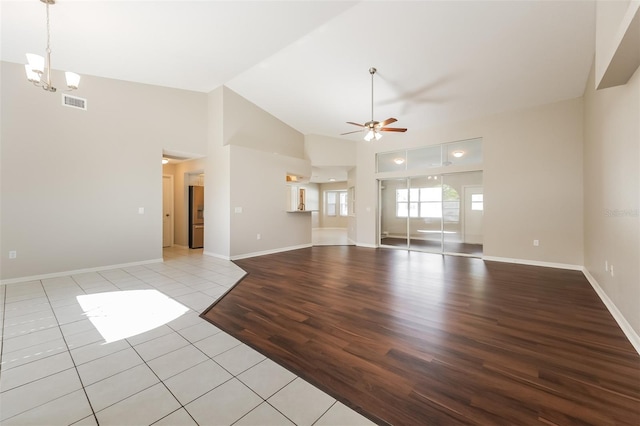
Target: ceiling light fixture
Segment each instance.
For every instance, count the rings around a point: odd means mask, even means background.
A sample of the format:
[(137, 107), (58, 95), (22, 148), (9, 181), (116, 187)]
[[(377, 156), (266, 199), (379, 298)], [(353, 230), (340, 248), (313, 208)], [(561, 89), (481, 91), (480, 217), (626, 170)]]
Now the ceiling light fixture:
[[(52, 84), (51, 79), (51, 59), (49, 5), (55, 4), (56, 0), (41, 0), (46, 6), (46, 19), (47, 39), (46, 58), (35, 54), (28, 53), (26, 54), (28, 62), (25, 67), (27, 79), (35, 85), (42, 88), (47, 91), (55, 93), (56, 89)], [(78, 74), (71, 72), (65, 72), (67, 88), (70, 90), (74, 90), (78, 88), (80, 77)], [(43, 76), (45, 76), (45, 80), (43, 82)]]
[(398, 157), (393, 160), (395, 164), (399, 165), (403, 164), (405, 160), (403, 159), (405, 158)]
[(457, 151), (453, 151), (452, 154), (455, 158), (459, 158), (463, 156), (465, 153), (464, 151), (460, 150), (455, 150)]
[(374, 128), (371, 128), (367, 133), (364, 138), (365, 141), (370, 141), (374, 139), (377, 140), (381, 139), (382, 136), (383, 135)]
[(162, 161), (163, 166), (164, 164), (168, 164), (169, 162), (170, 161), (166, 158), (163, 158)]

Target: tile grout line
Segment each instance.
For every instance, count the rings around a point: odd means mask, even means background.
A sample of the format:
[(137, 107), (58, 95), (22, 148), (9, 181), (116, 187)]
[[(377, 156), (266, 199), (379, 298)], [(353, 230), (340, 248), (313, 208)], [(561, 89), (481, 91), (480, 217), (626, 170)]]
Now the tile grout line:
[[(263, 359), (244, 368), (244, 362), (239, 364), (243, 369), (236, 374), (229, 369), (238, 370), (231, 363), (228, 369), (214, 358), (227, 353), (243, 345), (242, 340), (234, 346), (210, 356), (195, 344), (219, 333), (215, 333), (199, 339), (199, 331), (194, 331), (192, 339), (198, 339), (193, 341), (181, 333), (185, 329), (202, 324), (210, 324), (197, 313), (203, 308), (188, 307), (190, 313), (194, 314), (202, 321), (178, 329), (179, 324), (171, 325), (165, 324), (172, 331), (166, 335), (174, 333), (188, 344), (148, 360), (142, 357), (132, 342), (124, 338), (128, 346), (115, 352), (100, 356), (79, 365), (71, 354), (72, 349), (69, 345), (68, 338), (63, 331), (59, 315), (63, 314), (65, 320), (71, 320), (63, 325), (76, 323), (82, 319), (73, 312), (57, 312), (52, 303), (51, 297), (58, 296), (58, 290), (63, 293), (67, 290), (64, 285), (58, 289), (56, 285), (65, 283), (50, 283), (51, 287), (47, 287), (45, 280), (38, 280), (39, 287), (43, 292), (66, 348), (66, 352), (69, 356), (96, 424), (100, 424), (96, 411), (88, 395), (86, 386), (79, 371), (79, 366), (104, 358), (131, 348), (140, 359), (142, 363), (110, 375), (95, 382), (97, 383), (108, 378), (144, 364), (159, 381), (155, 383), (104, 407), (100, 411), (104, 410), (143, 392), (161, 383), (168, 392), (178, 402), (179, 407), (149, 424), (156, 423), (182, 410), (197, 424), (196, 420), (186, 407), (190, 404), (235, 379), (255, 395), (261, 402), (230, 424), (236, 424), (266, 402), (268, 406), (294, 424), (297, 424), (282, 411), (274, 406), (268, 399), (280, 392), (297, 379), (304, 380), (297, 375), (274, 391), (269, 396), (263, 397), (249, 385), (242, 380), (239, 376), (270, 359), (259, 352)], [(106, 283), (113, 286), (117, 289), (112, 291), (126, 291), (136, 289), (140, 287), (154, 289), (174, 301), (183, 304), (176, 297), (164, 293), (153, 281), (162, 278), (170, 281), (170, 285), (177, 284), (191, 291), (185, 295), (197, 293), (205, 296), (212, 301), (208, 307), (226, 293), (215, 295), (208, 295), (205, 291), (220, 287), (227, 291), (234, 286), (227, 283), (231, 280), (238, 281), (238, 276), (237, 266), (232, 269), (225, 265), (214, 262), (203, 262), (199, 259), (194, 259), (177, 256), (176, 260), (170, 257), (161, 263), (150, 265), (142, 265), (134, 270), (130, 268), (121, 268), (116, 270), (102, 271), (95, 272)], [(202, 388), (207, 391), (185, 404), (181, 403), (165, 382), (170, 379), (210, 360), (231, 377), (212, 388)], [(190, 346), (206, 357), (206, 359), (172, 375), (163, 380), (148, 362)], [(4, 353), (4, 331), (6, 324), (7, 285), (2, 291), (3, 296), (2, 307), (2, 346), (0, 346), (0, 362), (2, 361)], [(79, 293), (88, 295), (91, 288), (84, 288), (79, 281), (80, 277), (68, 276)], [(54, 399), (11, 416), (13, 418), (75, 392), (80, 389), (78, 389)], [(333, 403), (316, 418), (312, 424), (316, 424), (334, 407), (338, 401), (334, 399)], [(72, 369), (70, 368), (30, 381), (29, 383)], [(97, 342), (90, 342), (73, 348), (74, 350), (89, 346)], [(150, 340), (138, 343), (138, 345), (163, 337), (158, 336)], [(61, 294), (60, 301), (65, 303), (66, 295)], [(86, 416), (73, 422), (79, 422), (90, 417)], [(218, 268), (223, 269), (225, 273), (220, 273), (214, 269)], [(219, 332), (232, 336), (219, 328)], [(59, 306), (65, 308), (66, 303)], [(199, 287), (197, 290), (192, 285)], [(254, 349), (247, 345), (250, 350)], [(108, 274), (113, 271), (113, 275)], [(215, 272), (215, 276), (210, 275)], [(2, 369), (0, 364), (0, 374)], [(190, 320), (184, 323), (188, 324)]]
[[(57, 312), (54, 309), (45, 286), (41, 279), (41, 283), (44, 292), (50, 305), (55, 319), (58, 324), (58, 326), (61, 335), (64, 342), (67, 347), (67, 351), (72, 362), (77, 376), (90, 409), (92, 413), (97, 425), (99, 424), (96, 414), (90, 399), (86, 391), (86, 388), (80, 374), (74, 358), (71, 353), (71, 349), (67, 343), (67, 339), (58, 320)], [(71, 279), (86, 296), (86, 292), (73, 277), (74, 276), (68, 275)], [(74, 423), (79, 421), (83, 419), (78, 419)]]

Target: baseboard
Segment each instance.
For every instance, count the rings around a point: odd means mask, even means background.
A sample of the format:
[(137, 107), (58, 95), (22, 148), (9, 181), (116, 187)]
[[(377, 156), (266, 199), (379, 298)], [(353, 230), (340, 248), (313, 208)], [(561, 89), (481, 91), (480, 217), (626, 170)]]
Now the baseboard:
[(86, 273), (131, 267), (163, 262), (162, 258), (154, 259), (143, 261), (119, 264), (74, 270), (38, 275), (23, 277), (0, 280), (0, 285), (12, 284), (16, 283), (27, 282), (46, 279), (55, 278)]
[(640, 337), (628, 322), (624, 316), (619, 310), (613, 301), (608, 296), (600, 286), (596, 280), (584, 266), (582, 272), (616, 321), (636, 351), (640, 354)]
[(312, 247), (312, 244), (304, 244), (302, 245), (292, 246), (263, 251), (244, 254), (236, 256), (232, 256), (230, 260), (237, 260), (254, 257), (277, 253), (294, 250), (308, 248)]
[(525, 265), (546, 267), (571, 270), (582, 271), (584, 266), (578, 265), (560, 263), (546, 262), (524, 259), (507, 258), (490, 256), (483, 256), (482, 259), (488, 261), (492, 261), (508, 263), (520, 264)]
[(203, 251), (203, 255), (209, 256), (212, 257), (223, 260), (229, 261), (232, 259), (228, 256), (221, 255), (216, 253)]
[(355, 243), (356, 246), (358, 247), (371, 248), (375, 249), (379, 248), (379, 246), (375, 244), (356, 243)]
[(312, 231), (331, 230), (346, 230), (349, 228), (345, 227), (315, 227), (317, 228), (312, 228)]

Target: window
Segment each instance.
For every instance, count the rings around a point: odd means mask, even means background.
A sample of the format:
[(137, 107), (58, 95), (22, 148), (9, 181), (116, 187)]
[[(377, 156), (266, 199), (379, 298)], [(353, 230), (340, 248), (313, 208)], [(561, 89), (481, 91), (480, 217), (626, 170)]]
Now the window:
[(459, 213), (460, 203), (457, 191), (448, 185), (422, 188), (400, 189), (396, 189), (396, 216), (400, 218), (444, 218), (448, 222), (455, 222), (459, 221)]
[(347, 191), (326, 191), (326, 202), (325, 211), (327, 216), (348, 216), (348, 195)]
[(483, 194), (471, 194), (471, 210), (480, 211), (484, 210), (483, 209)]

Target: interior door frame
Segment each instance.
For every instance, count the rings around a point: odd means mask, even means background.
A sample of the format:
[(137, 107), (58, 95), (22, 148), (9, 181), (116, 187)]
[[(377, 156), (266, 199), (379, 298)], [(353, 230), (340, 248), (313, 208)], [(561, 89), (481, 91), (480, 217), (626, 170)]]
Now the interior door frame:
[[(174, 175), (164, 174), (162, 176), (163, 180), (162, 201), (162, 237), (161, 239), (162, 243), (162, 247), (169, 247), (173, 246), (175, 242), (175, 226), (174, 203)], [(169, 207), (170, 223), (170, 246), (164, 246), (164, 217), (165, 213), (164, 209), (165, 197), (168, 195), (170, 199)], [(169, 181), (171, 190), (166, 195), (164, 188), (164, 179), (168, 177)]]

